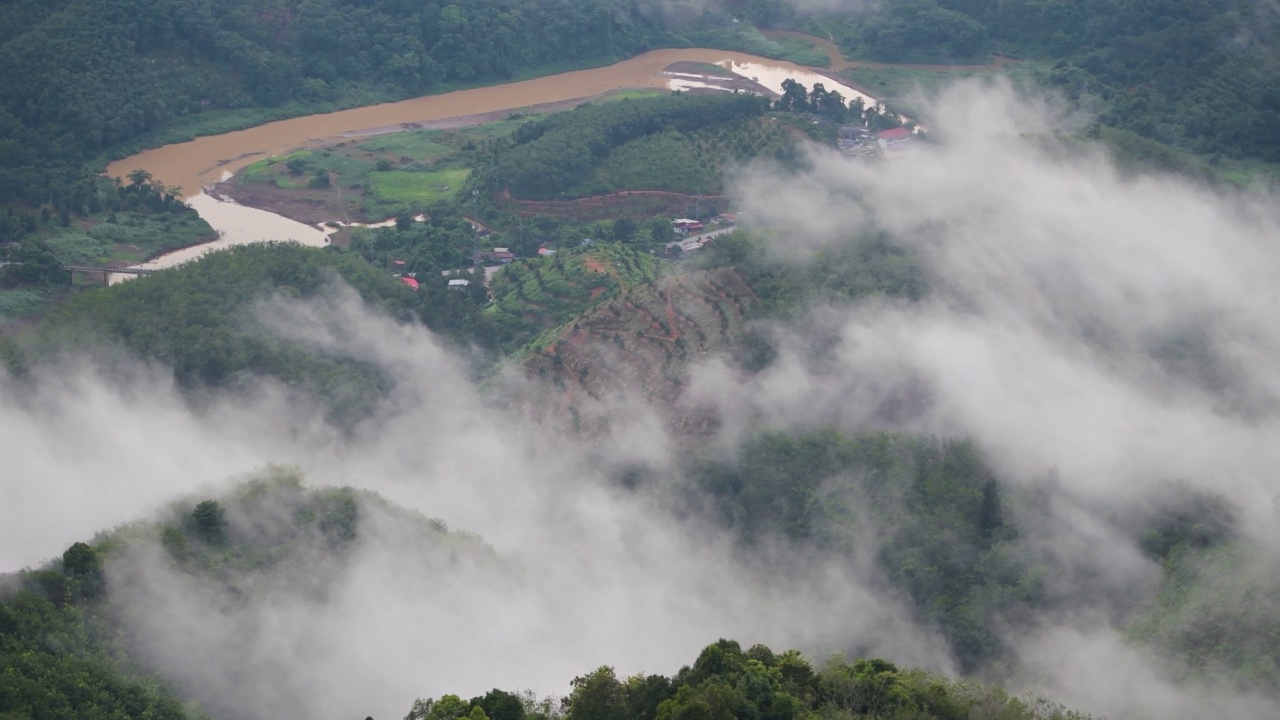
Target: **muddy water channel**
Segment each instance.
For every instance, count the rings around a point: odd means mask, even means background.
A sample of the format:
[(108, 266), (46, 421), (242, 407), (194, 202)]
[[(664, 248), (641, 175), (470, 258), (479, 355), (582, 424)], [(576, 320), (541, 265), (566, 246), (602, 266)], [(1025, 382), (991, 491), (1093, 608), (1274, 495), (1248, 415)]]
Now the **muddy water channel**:
[(326, 235), (315, 228), (269, 212), (222, 201), (201, 191), (257, 160), (307, 146), (319, 146), (366, 131), (485, 113), (513, 111), (535, 105), (583, 99), (619, 89), (679, 87), (661, 73), (667, 66), (680, 61), (717, 64), (745, 75), (776, 91), (787, 76), (809, 85), (817, 79), (851, 97), (860, 93), (798, 65), (735, 52), (696, 48), (654, 50), (607, 67), (570, 72), (507, 84), (465, 90), (279, 121), (243, 130), (155, 148), (110, 164), (106, 172), (111, 176), (124, 176), (134, 169), (144, 169), (162, 184), (181, 186), (187, 200), (221, 236), (219, 241), (163, 255), (143, 267), (162, 268), (185, 262), (209, 250), (235, 244), (268, 240), (292, 240), (319, 247), (328, 243)]

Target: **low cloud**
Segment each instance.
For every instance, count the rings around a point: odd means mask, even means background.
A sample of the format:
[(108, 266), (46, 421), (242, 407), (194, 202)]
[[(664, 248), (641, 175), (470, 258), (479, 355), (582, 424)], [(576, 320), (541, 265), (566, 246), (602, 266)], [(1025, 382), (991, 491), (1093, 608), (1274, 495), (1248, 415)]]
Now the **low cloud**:
[[(615, 458), (632, 459), (641, 447), (658, 466), (674, 442), (642, 412), (614, 425), (614, 434), (584, 444), (502, 409), (475, 389), (463, 360), (446, 351), (428, 331), (373, 314), (348, 287), (335, 287), (326, 298), (310, 304), (284, 300), (264, 306), (261, 316), (277, 329), (332, 354), (374, 362), (389, 374), (394, 388), (382, 411), (348, 435), (334, 433), (286, 391), (266, 384), (254, 397), (190, 408), (160, 372), (142, 372), (125, 383), (110, 382), (86, 367), (61, 368), (55, 377), (37, 378), (25, 405), (5, 408), (4, 425), (24, 431), (13, 506), (28, 509), (3, 528), (8, 565), (37, 562), (101, 528), (163, 510), (170, 499), (216, 497), (230, 488), (214, 481), (271, 462), (296, 463), (312, 485), (355, 485), (482, 537), (495, 554), (417, 539), (401, 517), (375, 509), (362, 518), (360, 538), (344, 563), (323, 559), (322, 546), (294, 548), (300, 556), (278, 576), (237, 575), (232, 585), (186, 573), (153, 541), (112, 563), (108, 580), (144, 660), (208, 707), (235, 716), (403, 714), (415, 698), (447, 693), (480, 694), (495, 686), (563, 693), (574, 676), (608, 663), (621, 673), (673, 673), (720, 636), (825, 654), (856, 648), (942, 671), (953, 669), (941, 639), (913, 624), (906, 605), (887, 589), (869, 557), (859, 566), (779, 548), (744, 557), (731, 534), (713, 526), (672, 516), (661, 498), (616, 487), (606, 475)], [(294, 517), (283, 509), (256, 519), (231, 517), (233, 526), (259, 527)]]
[(1177, 690), (1169, 670), (1123, 641), (1123, 614), (1158, 587), (1160, 568), (1140, 554), (1122, 518), (1139, 516), (1181, 488), (1226, 498), (1248, 543), (1275, 548), (1280, 480), (1274, 470), (1280, 460), (1280, 326), (1273, 320), (1280, 303), (1280, 218), (1272, 196), (1207, 188), (1179, 177), (1120, 173), (1102, 150), (1056, 139), (1054, 103), (1025, 99), (999, 81), (954, 85), (929, 112), (943, 141), (879, 163), (853, 163), (823, 147), (812, 151), (812, 171), (794, 179), (764, 170), (743, 177), (737, 192), (753, 216), (782, 231), (769, 233), (778, 262), (790, 262), (877, 228), (913, 250), (926, 268), (931, 293), (916, 304), (874, 298), (849, 307), (818, 309), (806, 321), (772, 329), (780, 357), (771, 368), (745, 380), (714, 362), (695, 369), (691, 392), (703, 402), (719, 401), (724, 418), (767, 418), (796, 427), (833, 423), (851, 432), (882, 427), (976, 438), (1004, 479), (1039, 486), (1051, 470), (1066, 502), (1054, 507), (1052, 521), (1029, 528), (1024, 539), (1054, 560), (1056, 609), (1037, 619), (1035, 633), (1008, 638), (1041, 686), (1095, 711), (1124, 716), (1144, 707), (1160, 717), (1198, 717), (1206, 707), (1228, 707), (1226, 717), (1274, 715), (1275, 707), (1254, 696), (1223, 702), (1227, 690)]

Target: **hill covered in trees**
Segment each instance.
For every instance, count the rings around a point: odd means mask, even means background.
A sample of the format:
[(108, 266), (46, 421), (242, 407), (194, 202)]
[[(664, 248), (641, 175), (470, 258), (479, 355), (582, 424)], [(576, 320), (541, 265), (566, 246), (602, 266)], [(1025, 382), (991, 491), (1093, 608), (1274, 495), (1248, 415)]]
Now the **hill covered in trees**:
[(549, 7), (537, 3), (491, 2), (417, 8), (410, 11), (392, 1), (359, 6), (336, 2), (267, 4), (225, 0), (209, 4), (171, 0), (155, 3), (66, 0), (52, 3), (8, 2), (0, 12), (0, 68), (8, 79), (0, 93), (0, 199), (39, 204), (54, 196), (57, 206), (77, 209), (85, 204), (91, 178), (82, 173), (83, 164), (111, 148), (189, 116), (255, 108), (280, 108), (276, 114), (298, 113), (284, 104), (349, 105), (422, 93), (451, 84), (501, 81), (543, 67), (615, 60), (651, 46), (662, 32), (632, 6), (572, 0)]
[(1280, 161), (1280, 42), (1273, 5), (1246, 0), (1092, 0), (1078, 3), (1067, 0), (910, 0), (885, 4), (865, 12), (845, 14), (828, 12), (800, 13), (793, 4), (776, 1), (752, 4), (750, 14), (759, 22), (802, 27), (835, 39), (850, 57), (889, 62), (963, 63), (987, 61), (993, 53), (1052, 65), (1044, 79), (1104, 125), (1200, 155)]
[(273, 467), (255, 473), (221, 496), (178, 500), (160, 514), (73, 544), (59, 559), (39, 568), (0, 576), (0, 712), (0, 717), (39, 720), (81, 718), (155, 718), (159, 720), (242, 716), (247, 708), (235, 697), (223, 697), (179, 670), (193, 649), (176, 633), (157, 646), (148, 642), (135, 616), (160, 588), (149, 587), (135, 575), (139, 564), (155, 563), (189, 582), (208, 584), (226, 606), (252, 601), (242, 595), (249, 590), (265, 598), (288, 587), (287, 593), (328, 593), (361, 542), (389, 526), (403, 534), (405, 550), (424, 562), (449, 564), (451, 555), (483, 561), (490, 553), (474, 536), (449, 531), (443, 523), (393, 505), (373, 493), (344, 488), (305, 488), (296, 468)]
[[(60, 558), (40, 568), (3, 577), (0, 586), (0, 654), (7, 671), (0, 675), (0, 714), (34, 718), (181, 718), (260, 716), (288, 700), (254, 698), (261, 676), (243, 686), (244, 694), (222, 694), (200, 680), (233, 679), (245, 671), (227, 651), (248, 652), (240, 660), (251, 666), (262, 661), (261, 648), (233, 637), (206, 640), (196, 663), (183, 628), (194, 634), (201, 621), (220, 626), (228, 616), (270, 615), (270, 603), (316, 603), (357, 577), (370, 549), (392, 543), (396, 553), (412, 558), (414, 573), (462, 573), (473, 580), (493, 576), (518, 583), (518, 570), (470, 535), (449, 530), (443, 523), (397, 507), (377, 495), (348, 488), (309, 488), (294, 469), (269, 467), (216, 496), (193, 496), (173, 503), (153, 519), (136, 522), (72, 545)], [(781, 720), (831, 715), (854, 718), (912, 717), (952, 720), (990, 718), (1065, 720), (1086, 717), (1047, 701), (1015, 698), (992, 686), (948, 679), (874, 658), (835, 658), (818, 664), (794, 651), (776, 653), (759, 644), (744, 651), (737, 641), (721, 640), (703, 649), (696, 661), (669, 676), (652, 674), (620, 679), (609, 666), (575, 677), (563, 702), (496, 690), (468, 701), (451, 694), (415, 702), (405, 717), (430, 720), (488, 717), (494, 720), (561, 720), (607, 718), (622, 720), (769, 718)], [(196, 608), (172, 608), (151, 617), (176, 590), (211, 614), (204, 619), (182, 619)]]
[(496, 689), (467, 701), (454, 694), (416, 702), (405, 720), (557, 720), (683, 720), (687, 719), (726, 720), (749, 718), (776, 720), (807, 716), (848, 718), (855, 720), (875, 718), (970, 719), (997, 717), (1009, 720), (1085, 720), (1089, 717), (1045, 700), (1026, 700), (1009, 696), (996, 688), (975, 683), (957, 682), (881, 660), (836, 658), (817, 666), (794, 650), (777, 653), (762, 644), (743, 650), (739, 642), (723, 639), (703, 649), (694, 663), (669, 676), (651, 674), (620, 678), (609, 665), (573, 679), (572, 690), (559, 708), (527, 696)]

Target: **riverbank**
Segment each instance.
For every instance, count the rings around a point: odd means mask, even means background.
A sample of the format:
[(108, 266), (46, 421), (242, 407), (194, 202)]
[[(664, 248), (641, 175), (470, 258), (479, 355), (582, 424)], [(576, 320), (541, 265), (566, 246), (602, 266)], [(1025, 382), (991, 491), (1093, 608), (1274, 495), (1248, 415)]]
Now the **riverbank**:
[(339, 140), (346, 134), (497, 112), (502, 113), (549, 103), (562, 103), (630, 88), (668, 89), (669, 79), (661, 74), (671, 64), (682, 61), (715, 64), (727, 61), (744, 66), (772, 67), (785, 74), (812, 75), (814, 70), (791, 63), (736, 52), (701, 48), (653, 50), (607, 67), (581, 70), (501, 85), (469, 89), (269, 123), (252, 128), (151, 149), (111, 163), (106, 170), (109, 176), (121, 176), (142, 167), (161, 183), (182, 187), (184, 197), (191, 197), (207, 186), (217, 183), (222, 172), (235, 172), (262, 157), (281, 154), (300, 147), (312, 147)]
[[(334, 190), (333, 197), (313, 198), (303, 201), (280, 194), (247, 191), (221, 183), (256, 161), (304, 149), (317, 149), (406, 130), (464, 128), (494, 122), (514, 112), (551, 112), (628, 90), (717, 89), (726, 82), (741, 82), (773, 94), (781, 93), (781, 83), (789, 77), (807, 85), (820, 81), (850, 98), (862, 95), (869, 106), (879, 101), (830, 72), (738, 52), (701, 48), (653, 50), (609, 66), (573, 71), (504, 84), (453, 91), (405, 100), (271, 122), (250, 128), (150, 149), (109, 164), (106, 174), (118, 177), (142, 168), (159, 183), (182, 188), (184, 198), (219, 232), (220, 241), (156, 258), (142, 267), (169, 267), (224, 245), (271, 240), (292, 240), (319, 247), (345, 237), (329, 238), (316, 227), (327, 221), (360, 222), (379, 221), (381, 217), (354, 217)], [(696, 74), (697, 67), (705, 70), (705, 77), (677, 77)], [(218, 194), (241, 203), (219, 201)], [(824, 49), (839, 56), (833, 44)], [(821, 44), (819, 39), (806, 36), (812, 43)]]

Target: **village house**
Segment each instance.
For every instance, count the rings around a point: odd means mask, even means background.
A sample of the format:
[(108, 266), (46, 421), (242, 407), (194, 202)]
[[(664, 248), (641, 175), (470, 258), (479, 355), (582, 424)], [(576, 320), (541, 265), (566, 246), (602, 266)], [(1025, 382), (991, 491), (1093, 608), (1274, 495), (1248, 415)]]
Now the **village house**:
[(676, 232), (683, 234), (687, 234), (701, 230), (705, 227), (701, 222), (693, 219), (681, 218), (672, 221), (672, 225)]
[(905, 128), (898, 127), (876, 134), (877, 142), (882, 149), (887, 150), (897, 150), (904, 149), (911, 139), (912, 135), (911, 131)]
[(505, 264), (515, 260), (515, 255), (506, 247), (499, 248), (494, 247), (492, 251), (478, 251), (472, 254), (473, 264), (481, 264), (487, 261), (494, 261)]

